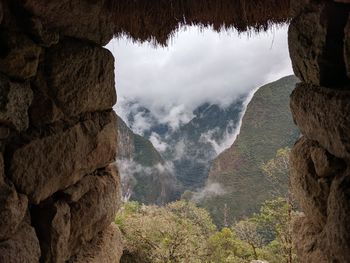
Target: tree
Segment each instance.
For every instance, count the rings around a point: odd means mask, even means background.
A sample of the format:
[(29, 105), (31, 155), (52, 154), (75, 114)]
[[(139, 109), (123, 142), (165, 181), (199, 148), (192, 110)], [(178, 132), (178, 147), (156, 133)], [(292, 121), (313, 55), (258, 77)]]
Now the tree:
[(208, 252), (207, 241), (215, 232), (215, 227), (206, 211), (191, 204), (184, 202), (175, 202), (164, 207), (136, 205), (132, 202), (131, 209), (129, 204), (125, 204), (117, 216), (116, 222), (124, 235), (124, 240), (126, 244), (126, 250), (122, 258), (121, 262), (136, 262), (173, 263), (182, 262), (195, 263), (206, 262)]
[(264, 203), (260, 210), (260, 213), (255, 215), (252, 219), (257, 224), (259, 229), (268, 229), (272, 231), (275, 239), (269, 245), (269, 250), (274, 249), (275, 253), (279, 251), (279, 255), (283, 260), (283, 262), (289, 263), (293, 263), (297, 262), (293, 244), (292, 222), (297, 213), (293, 211), (291, 211), (289, 202), (285, 198), (281, 197), (276, 199), (264, 202)]
[(279, 198), (269, 202), (265, 202), (264, 206), (261, 209), (261, 215), (271, 219), (279, 222), (272, 222), (277, 238), (281, 245), (281, 248), (287, 256), (285, 262), (289, 263), (293, 263), (293, 257), (292, 230), (293, 212), (296, 208), (296, 204), (294, 196), (290, 190), (290, 165), (289, 161), (290, 155), (290, 149), (287, 147), (277, 151), (275, 158), (262, 165), (262, 169), (269, 179), (274, 190), (274, 194)]
[(239, 239), (245, 242), (250, 245), (253, 251), (254, 255), (254, 259), (258, 260), (257, 248), (261, 248), (263, 244), (263, 240), (257, 230), (257, 224), (249, 220), (244, 220), (235, 224), (233, 228)]
[(262, 165), (262, 169), (264, 173), (270, 181), (273, 188), (273, 194), (278, 197), (283, 196), (288, 192), (289, 186), (289, 173), (290, 167), (289, 162), (290, 152), (290, 148), (286, 147), (278, 150), (275, 157)]

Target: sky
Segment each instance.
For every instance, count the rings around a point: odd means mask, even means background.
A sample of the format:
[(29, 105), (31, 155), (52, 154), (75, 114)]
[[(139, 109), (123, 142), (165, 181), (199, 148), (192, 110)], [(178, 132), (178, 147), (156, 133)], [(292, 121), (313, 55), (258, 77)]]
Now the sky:
[(152, 111), (154, 115), (165, 123), (181, 120), (184, 122), (190, 120), (194, 109), (205, 102), (214, 103), (224, 106), (228, 105), (241, 95), (246, 94), (260, 86), (293, 73), (288, 52), (287, 33), (287, 25), (259, 34), (243, 34), (239, 35), (234, 30), (218, 33), (210, 29), (200, 29), (196, 27), (189, 27), (181, 29), (170, 42), (168, 47), (156, 47), (149, 43), (134, 43), (126, 38), (114, 39), (106, 46), (113, 54), (115, 58), (116, 87), (118, 96), (117, 111), (122, 118), (126, 110), (124, 106), (125, 98), (135, 100)]

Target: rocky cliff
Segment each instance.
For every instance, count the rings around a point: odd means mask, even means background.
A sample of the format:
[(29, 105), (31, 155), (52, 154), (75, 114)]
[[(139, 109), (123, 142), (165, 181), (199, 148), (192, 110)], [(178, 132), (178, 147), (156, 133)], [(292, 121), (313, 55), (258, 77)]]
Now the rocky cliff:
[(245, 114), (243, 118), (240, 132), (236, 140), (233, 145), (218, 156), (214, 161), (210, 169), (207, 186), (215, 183), (222, 186), (222, 193), (214, 196), (205, 198), (201, 203), (211, 212), (217, 224), (222, 225), (224, 218), (224, 205), (227, 204), (227, 211), (228, 219), (231, 223), (236, 219), (249, 215), (257, 210), (261, 202), (271, 197), (271, 187), (270, 183), (262, 172), (261, 165), (274, 157), (278, 149), (288, 146), (292, 146), (295, 141), (299, 136), (298, 130), (293, 122), (289, 107), (289, 97), (298, 79), (293, 76), (289, 76), (272, 83), (266, 85), (258, 89), (248, 106)]
[(122, 181), (122, 186), (123, 198), (138, 201), (147, 204), (163, 204), (175, 199), (177, 194), (177, 185), (175, 179), (172, 174), (172, 167), (165, 162), (149, 140), (137, 134), (133, 133), (122, 119), (118, 116), (118, 144), (117, 161)]

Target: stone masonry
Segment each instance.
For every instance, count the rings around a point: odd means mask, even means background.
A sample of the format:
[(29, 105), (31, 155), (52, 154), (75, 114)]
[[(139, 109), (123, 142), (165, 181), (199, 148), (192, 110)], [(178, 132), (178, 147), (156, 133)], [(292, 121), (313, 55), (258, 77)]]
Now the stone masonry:
[(93, 262), (118, 262), (122, 252), (121, 235), (117, 227), (112, 223), (120, 204), (120, 185), (118, 172), (112, 164), (115, 159), (117, 138), (116, 117), (111, 108), (116, 102), (116, 96), (114, 76), (114, 59), (111, 53), (103, 47), (114, 36), (107, 16), (101, 14), (104, 1), (89, 1), (53, 0), (45, 1), (37, 0), (9, 1), (1, 0), (0, 5), (0, 263), (31, 263), (42, 262), (53, 263), (74, 262), (78, 263)]
[[(115, 159), (117, 138), (116, 117), (112, 110), (116, 97), (114, 78), (114, 59), (110, 52), (103, 48), (113, 37), (113, 19), (105, 9), (105, 0), (0, 0), (0, 263), (74, 263), (119, 262), (122, 252), (121, 233), (112, 222), (120, 204), (120, 183), (117, 169), (112, 164)], [(350, 0), (297, 0), (291, 2), (292, 19), (289, 31), (289, 48), (294, 71), (301, 81), (291, 96), (291, 108), (293, 116), (303, 135), (293, 148), (291, 159), (291, 186), (304, 215), (297, 220), (294, 227), (297, 251), (302, 263), (350, 263), (350, 43)]]
[(295, 17), (292, 21), (289, 30), (289, 48), (295, 74), (299, 77), (302, 82), (298, 84), (291, 97), (291, 108), (294, 120), (303, 134), (292, 150), (291, 163), (291, 181), (292, 189), (304, 213), (303, 217), (298, 219), (294, 226), (296, 246), (300, 261), (304, 263), (350, 263), (350, 120), (350, 40), (350, 5), (348, 1), (300, 1), (304, 4), (295, 5)]

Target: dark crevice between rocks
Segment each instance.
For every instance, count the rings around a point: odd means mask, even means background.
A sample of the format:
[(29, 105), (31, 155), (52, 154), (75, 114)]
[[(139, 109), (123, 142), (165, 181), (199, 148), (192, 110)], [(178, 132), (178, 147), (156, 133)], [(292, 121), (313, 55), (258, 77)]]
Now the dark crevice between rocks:
[(31, 205), (29, 208), (31, 218), (32, 226), (34, 227), (35, 231), (40, 243), (41, 253), (42, 251), (40, 262), (47, 262), (47, 258), (45, 261), (45, 252), (50, 250), (49, 244), (50, 244), (49, 240), (51, 240), (51, 231), (49, 231), (50, 223), (51, 223), (56, 212), (53, 205), (53, 198), (49, 198), (38, 205)]
[(350, 6), (345, 4), (335, 3), (329, 3), (325, 9), (321, 17), (321, 20), (328, 21), (327, 27), (327, 31), (326, 44), (324, 50), (324, 56), (319, 61), (322, 66), (320, 68), (320, 81), (321, 85), (328, 86), (342, 86), (350, 84), (350, 80), (347, 76), (346, 72), (346, 68), (344, 58), (344, 37), (345, 35), (344, 30), (346, 26), (348, 19), (350, 10)]

